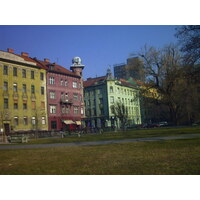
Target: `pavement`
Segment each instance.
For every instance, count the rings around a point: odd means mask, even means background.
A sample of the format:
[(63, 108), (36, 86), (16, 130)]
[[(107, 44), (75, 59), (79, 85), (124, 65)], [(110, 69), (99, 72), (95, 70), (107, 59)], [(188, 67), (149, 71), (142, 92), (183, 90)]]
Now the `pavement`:
[(159, 137), (153, 137), (143, 138), (127, 139), (113, 140), (101, 141), (83, 142), (64, 143), (60, 143), (42, 144), (36, 144), (16, 145), (10, 144), (0, 145), (0, 150), (11, 149), (23, 149), (42, 148), (58, 147), (62, 147), (81, 146), (88, 146), (101, 145), (116, 144), (123, 143), (138, 142), (142, 142), (161, 141), (172, 140), (185, 139), (196, 138), (200, 137), (200, 134), (188, 134), (186, 135), (171, 136)]

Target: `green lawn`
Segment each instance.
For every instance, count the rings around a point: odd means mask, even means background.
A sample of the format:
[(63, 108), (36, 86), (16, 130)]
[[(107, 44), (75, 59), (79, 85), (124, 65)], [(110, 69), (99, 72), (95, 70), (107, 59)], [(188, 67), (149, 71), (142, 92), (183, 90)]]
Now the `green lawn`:
[(69, 174), (103, 174), (107, 175), (116, 174), (141, 174), (139, 175), (148, 174), (200, 174), (200, 138), (195, 139), (173, 140), (169, 141), (153, 142), (137, 142), (121, 144), (90, 146), (65, 147), (15, 150), (0, 150), (0, 174), (62, 174), (60, 175)]
[(143, 129), (137, 129), (129, 131), (123, 132), (119, 132), (115, 133), (115, 132), (108, 133), (108, 132), (101, 134), (90, 134), (82, 135), (80, 138), (76, 135), (72, 136), (68, 136), (65, 138), (51, 138), (35, 139), (31, 140), (28, 144), (33, 144), (60, 143), (77, 142), (92, 141), (103, 140), (122, 139), (132, 138), (149, 137), (168, 136), (186, 134), (191, 134), (200, 133), (200, 127), (186, 127), (182, 128), (163, 128)]

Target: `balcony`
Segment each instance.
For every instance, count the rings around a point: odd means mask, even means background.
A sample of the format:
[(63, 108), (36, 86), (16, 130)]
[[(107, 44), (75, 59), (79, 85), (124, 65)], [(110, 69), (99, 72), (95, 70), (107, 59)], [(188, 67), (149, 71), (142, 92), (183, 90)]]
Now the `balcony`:
[(8, 91), (3, 91), (3, 96), (5, 97), (9, 97), (9, 95)]
[(72, 99), (67, 99), (61, 98), (60, 101), (61, 104), (71, 104), (69, 105), (73, 104), (73, 103)]
[(31, 100), (36, 100), (36, 95), (35, 94), (31, 94)]
[(13, 95), (13, 99), (17, 100), (19, 96), (17, 92), (14, 92)]
[(22, 94), (22, 99), (25, 100), (29, 99), (28, 98), (27, 94), (25, 93)]

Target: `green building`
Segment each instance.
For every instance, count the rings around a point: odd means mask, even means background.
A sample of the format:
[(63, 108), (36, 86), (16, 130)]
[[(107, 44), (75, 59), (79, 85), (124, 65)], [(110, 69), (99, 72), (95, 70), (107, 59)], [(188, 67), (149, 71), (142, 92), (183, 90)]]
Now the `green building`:
[(85, 120), (86, 126), (102, 128), (107, 127), (114, 127), (121, 128), (120, 120), (116, 118), (112, 112), (111, 107), (117, 103), (115, 102), (120, 102), (126, 106), (128, 110), (128, 126), (132, 126), (136, 124), (141, 124), (140, 102), (138, 96), (139, 92), (138, 91), (138, 87), (136, 84), (132, 84), (125, 80), (121, 79), (118, 80), (113, 77), (109, 68), (106, 75), (106, 76), (99, 77), (93, 78), (88, 78), (84, 83), (84, 91), (85, 109), (85, 113), (86, 117)]

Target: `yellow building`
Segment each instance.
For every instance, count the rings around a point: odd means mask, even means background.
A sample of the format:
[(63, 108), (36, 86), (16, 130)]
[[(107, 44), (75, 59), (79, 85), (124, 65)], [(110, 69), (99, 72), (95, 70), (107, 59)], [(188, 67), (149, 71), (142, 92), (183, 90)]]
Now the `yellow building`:
[(14, 54), (14, 50), (8, 48), (8, 52), (0, 51), (0, 130), (3, 130), (7, 134), (18, 131), (39, 130), (46, 130), (48, 129), (46, 92), (46, 70), (41, 68), (33, 59), (29, 58), (28, 53), (23, 53), (20, 55)]

